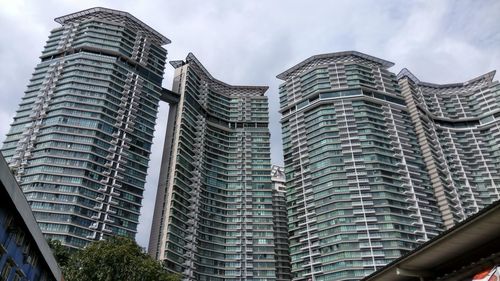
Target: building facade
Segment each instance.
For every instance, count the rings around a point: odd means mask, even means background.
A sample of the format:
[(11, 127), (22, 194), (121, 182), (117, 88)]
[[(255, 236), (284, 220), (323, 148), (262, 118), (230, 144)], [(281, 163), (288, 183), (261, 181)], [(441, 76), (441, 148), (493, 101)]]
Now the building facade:
[(2, 152), (16, 176), (23, 191), (46, 238), (57, 239), (67, 246), (79, 248), (96, 239), (101, 239), (111, 234), (115, 234), (134, 238), (136, 233), (158, 105), (162, 92), (161, 84), (167, 52), (163, 47), (169, 40), (128, 13), (102, 8), (93, 8), (54, 19), (62, 26), (52, 30), (41, 57), (41, 62), (37, 65), (2, 148)]
[(444, 228), (432, 187), (431, 179), (428, 175), (410, 112), (395, 75), (388, 70), (393, 63), (364, 54), (350, 51), (313, 56), (276, 76), (283, 81), (279, 89), (286, 181), (292, 279), (296, 281), (358, 280), (385, 265), (436, 235)]
[(271, 178), (273, 185), (273, 214), (274, 220), (275, 242), (276, 266), (276, 273), (277, 281), (287, 281), (291, 280), (290, 254), (289, 250), (288, 229), (288, 222), (286, 204), (286, 189), (285, 181), (286, 183), (284, 168), (276, 165), (273, 165), (271, 169)]
[(3, 157), (0, 154), (0, 280), (5, 281), (18, 281), (22, 280), (31, 281), (62, 281), (62, 276), (61, 271), (52, 253), (37, 224), (28, 204), (23, 194)]
[(149, 252), (158, 259), (164, 260), (169, 270), (183, 274), (183, 280), (211, 281), (262, 280), (276, 280), (275, 237), (273, 215), (273, 189), (270, 170), (270, 136), (268, 126), (268, 102), (265, 94), (267, 87), (247, 86), (232, 86), (213, 78), (193, 54), (189, 54), (185, 61), (171, 62), (175, 69), (173, 91), (180, 93), (179, 104), (171, 107), (149, 248)]
[(463, 83), (447, 84), (433, 84), (420, 81), (405, 68), (398, 76), (403, 96), (408, 106), (412, 122), (416, 130), (418, 143), (422, 150), (424, 160), (444, 223), (447, 229), (459, 222), (500, 198), (500, 85), (497, 81), (493, 81), (494, 71)]

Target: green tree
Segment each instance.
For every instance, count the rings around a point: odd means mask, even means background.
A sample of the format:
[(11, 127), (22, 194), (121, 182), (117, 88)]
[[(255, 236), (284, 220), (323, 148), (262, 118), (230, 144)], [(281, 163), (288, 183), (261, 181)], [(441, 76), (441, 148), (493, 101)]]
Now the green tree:
[(142, 252), (141, 248), (133, 241), (127, 238), (119, 237), (113, 237), (106, 240), (94, 242), (80, 251), (75, 252), (71, 254), (68, 262), (64, 267), (61, 263), (66, 281), (135, 281), (180, 281), (180, 276), (168, 273), (161, 263), (155, 260), (148, 255)]
[(59, 240), (49, 240), (48, 243), (53, 252), (55, 258), (61, 268), (64, 269), (69, 263), (71, 257), (71, 253), (68, 247), (63, 246)]

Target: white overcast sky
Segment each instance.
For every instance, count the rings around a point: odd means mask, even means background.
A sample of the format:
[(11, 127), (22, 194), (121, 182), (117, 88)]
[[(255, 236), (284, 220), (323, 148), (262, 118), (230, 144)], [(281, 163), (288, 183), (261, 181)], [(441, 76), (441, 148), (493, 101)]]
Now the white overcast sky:
[[(88, 0), (84, 1), (72, 0), (61, 1), (51, 0), (0, 0), (0, 140), (3, 140), (34, 68), (37, 63), (50, 30), (59, 25), (52, 20), (56, 17), (92, 7), (99, 6), (127, 11), (173, 41), (167, 47), (169, 60), (183, 59), (192, 51), (215, 77), (230, 84), (266, 85), (270, 87), (269, 92), (272, 141), (272, 161), (276, 164), (282, 164), (282, 158), (277, 89), (280, 82), (274, 76), (312, 55), (337, 51), (356, 50), (397, 63), (391, 70), (397, 74), (405, 66), (424, 82), (447, 83), (465, 81), (495, 69), (500, 69), (500, 0), (466, 1), (412, 1), (408, 0), (334, 1), (212, 0), (174, 0), (162, 1), (126, 0), (106, 1)], [(162, 105), (160, 109), (149, 172), (137, 239), (140, 245), (146, 246), (148, 241), (158, 177), (168, 106)], [(167, 64), (164, 87), (171, 88), (173, 69)]]

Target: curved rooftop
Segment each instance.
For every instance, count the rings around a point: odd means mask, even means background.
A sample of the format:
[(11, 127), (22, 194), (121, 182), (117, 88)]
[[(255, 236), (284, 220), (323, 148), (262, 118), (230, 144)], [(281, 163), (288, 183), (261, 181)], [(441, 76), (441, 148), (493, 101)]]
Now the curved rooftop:
[(149, 33), (153, 36), (158, 38), (158, 39), (163, 45), (171, 43), (171, 40), (161, 34), (143, 22), (127, 12), (107, 8), (99, 7), (92, 8), (55, 18), (54, 20), (62, 25), (66, 23), (75, 21), (75, 20), (88, 17), (92, 15), (106, 19), (112, 19), (118, 17), (122, 17), (130, 21), (134, 25), (138, 28), (140, 28)]
[(496, 72), (495, 70), (489, 72), (464, 82), (458, 83), (438, 84), (420, 81), (413, 73), (406, 68), (404, 68), (398, 73), (397, 78), (398, 80), (404, 77), (408, 78), (416, 84), (426, 87), (435, 88), (441, 88), (462, 87), (467, 86), (471, 84), (482, 80), (486, 80), (486, 82), (492, 82)]
[(203, 65), (196, 57), (191, 51), (186, 57), (185, 61), (180, 60), (174, 61), (169, 62), (174, 68), (178, 68), (188, 63), (194, 63), (208, 79), (217, 84), (221, 86), (232, 90), (236, 90), (250, 92), (255, 93), (263, 96), (268, 89), (268, 86), (257, 86), (235, 85), (231, 85), (217, 79), (213, 77)]
[(354, 56), (371, 61), (375, 63), (379, 64), (383, 67), (388, 68), (394, 66), (393, 62), (388, 61), (372, 56), (356, 51), (345, 51), (341, 52), (328, 53), (312, 56), (299, 63), (285, 71), (276, 76), (277, 78), (282, 80), (286, 80), (290, 74), (311, 62), (321, 59), (333, 58), (349, 56)]

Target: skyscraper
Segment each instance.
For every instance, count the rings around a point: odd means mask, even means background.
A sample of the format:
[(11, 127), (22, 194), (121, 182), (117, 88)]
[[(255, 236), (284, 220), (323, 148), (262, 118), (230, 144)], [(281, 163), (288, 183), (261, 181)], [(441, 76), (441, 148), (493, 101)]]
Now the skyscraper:
[(393, 63), (361, 53), (350, 51), (313, 56), (278, 75), (279, 79), (284, 80), (279, 89), (282, 123), (292, 275), (295, 281), (357, 280), (381, 267), (434, 236), (442, 229), (442, 221), (420, 147), (417, 133), (412, 124), (412, 117), (401, 92), (396, 76), (388, 70)]
[(273, 215), (274, 219), (275, 243), (276, 265), (276, 273), (277, 281), (289, 281), (291, 278), (290, 255), (289, 251), (288, 228), (288, 224), (286, 204), (285, 176), (283, 167), (273, 165), (271, 169), (271, 178), (274, 186), (273, 199), (273, 209), (274, 207)]
[(412, 122), (416, 130), (418, 143), (422, 150), (424, 160), (445, 226), (449, 228), (493, 202), (500, 198), (500, 85), (497, 81), (493, 81), (494, 71), (490, 72), (464, 83), (444, 84), (436, 84), (421, 82), (405, 68), (398, 76), (402, 92), (408, 107)]
[(15, 174), (41, 228), (47, 238), (61, 240), (64, 245), (78, 248), (95, 239), (101, 239), (111, 234), (115, 234), (135, 238), (159, 101), (163, 94), (161, 85), (167, 51), (161, 46), (170, 43), (168, 39), (128, 13), (104, 8), (93, 8), (54, 19), (63, 26), (52, 30), (41, 56), (41, 62), (37, 65), (3, 146), (2, 152)]
[(219, 280), (223, 281), (250, 280), (276, 280), (275, 238), (273, 216), (273, 187), (271, 182), (270, 147), (270, 136), (268, 126), (268, 102), (265, 94), (267, 87), (229, 85), (212, 77), (194, 55), (189, 54), (185, 61), (171, 62), (175, 69), (173, 91), (180, 93), (179, 103), (171, 108), (169, 119), (149, 248), (151, 254), (164, 261), (170, 270), (182, 273), (185, 280)]

